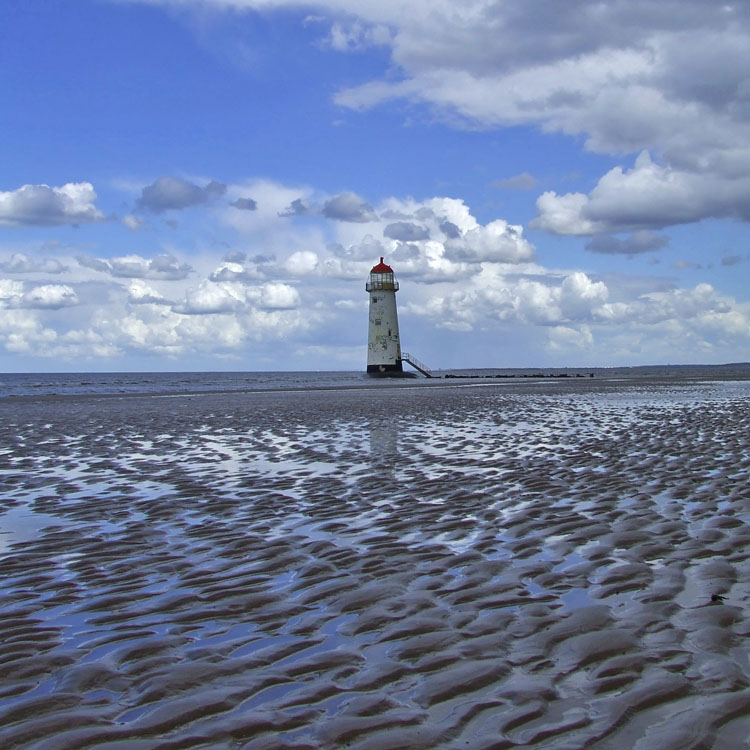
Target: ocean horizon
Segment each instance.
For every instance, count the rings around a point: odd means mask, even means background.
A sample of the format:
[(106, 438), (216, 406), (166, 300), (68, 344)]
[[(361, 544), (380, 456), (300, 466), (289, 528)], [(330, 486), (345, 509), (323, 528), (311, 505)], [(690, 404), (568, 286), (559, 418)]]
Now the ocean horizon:
[(750, 379), (750, 362), (721, 364), (639, 365), (635, 366), (601, 367), (578, 366), (574, 367), (453, 368), (432, 370), (433, 377), (428, 379), (421, 375), (408, 379), (372, 378), (364, 370), (232, 371), (206, 371), (48, 372), (0, 373), (0, 399), (35, 396), (156, 394), (299, 389), (433, 386), (456, 378), (462, 383), (495, 379), (593, 378), (600, 380), (614, 380), (638, 378), (695, 379), (729, 378)]

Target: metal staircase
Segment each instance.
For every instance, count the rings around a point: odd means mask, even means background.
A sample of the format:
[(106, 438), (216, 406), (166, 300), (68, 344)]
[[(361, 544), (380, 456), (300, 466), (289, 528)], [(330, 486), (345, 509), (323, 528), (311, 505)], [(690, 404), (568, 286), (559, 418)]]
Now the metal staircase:
[(402, 352), (401, 359), (409, 364), (421, 373), (427, 378), (432, 378), (434, 377), (428, 367), (422, 363), (410, 354)]

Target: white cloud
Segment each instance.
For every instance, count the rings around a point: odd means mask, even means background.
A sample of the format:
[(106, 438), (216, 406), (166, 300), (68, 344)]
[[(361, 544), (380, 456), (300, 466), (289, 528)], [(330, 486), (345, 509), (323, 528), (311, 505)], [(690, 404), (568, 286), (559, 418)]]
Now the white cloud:
[(531, 223), (532, 227), (560, 234), (587, 235), (598, 233), (658, 229), (671, 225), (695, 222), (711, 216), (750, 220), (750, 176), (740, 179), (724, 180), (711, 175), (686, 172), (654, 163), (647, 152), (642, 152), (630, 170), (615, 167), (602, 177), (589, 195), (578, 193), (559, 195), (553, 192), (545, 192), (537, 201), (537, 216)]
[(156, 290), (141, 280), (134, 280), (129, 284), (128, 289), (129, 300), (135, 304), (169, 304), (169, 302)]
[(137, 208), (155, 213), (162, 213), (169, 210), (179, 210), (205, 203), (211, 198), (221, 196), (226, 192), (226, 186), (220, 182), (212, 181), (202, 187), (185, 179), (168, 176), (160, 177), (152, 183), (142, 188), (141, 195), (136, 203)]
[(0, 304), (0, 339), (7, 352), (14, 354), (26, 354), (30, 353), (39, 356), (48, 356), (49, 346), (57, 340), (57, 333), (52, 329), (43, 325), (34, 311), (15, 309), (4, 309)]
[(315, 272), (318, 265), (318, 258), (317, 254), (311, 251), (298, 251), (291, 254), (284, 264), (285, 270), (294, 277), (303, 277)]
[(587, 325), (583, 325), (578, 328), (573, 328), (566, 326), (555, 326), (549, 329), (548, 334), (548, 343), (550, 350), (556, 353), (560, 352), (566, 354), (576, 350), (592, 350), (594, 343), (594, 338), (590, 329)]
[(439, 292), (423, 293), (417, 302), (409, 306), (409, 312), (435, 321), (437, 325), (455, 330), (469, 331), (477, 327), (487, 327), (497, 320), (523, 325), (548, 326), (602, 322), (601, 310), (607, 301), (610, 292), (604, 282), (591, 280), (584, 272), (573, 272), (561, 279), (551, 275), (534, 278), (507, 276), (502, 271), (503, 266), (493, 266), (486, 264), (480, 273), (470, 277), (459, 287), (448, 287), (441, 285)]
[(313, 208), (304, 200), (300, 198), (296, 198), (282, 211), (278, 212), (278, 215), (283, 217), (304, 216), (309, 216), (314, 214)]
[(534, 255), (533, 247), (522, 236), (522, 227), (510, 225), (502, 219), (498, 219), (483, 226), (478, 226), (467, 231), (461, 239), (450, 239), (445, 244), (447, 257), (454, 260), (474, 262), (487, 261), (513, 263), (518, 263), (532, 260)]
[(297, 308), (301, 302), (299, 293), (295, 287), (281, 282), (269, 282), (259, 285), (246, 285), (239, 282), (235, 283), (204, 281), (199, 286), (187, 290), (184, 301), (173, 307), (174, 311), (182, 314), (195, 315), (218, 314), (235, 314), (241, 316), (250, 315), (269, 310), (285, 310)]
[(301, 302), (300, 295), (296, 288), (284, 283), (276, 282), (262, 285), (258, 302), (260, 308), (273, 310), (276, 309), (293, 309), (299, 307)]
[(76, 259), (80, 265), (98, 271), (120, 278), (130, 278), (178, 280), (187, 278), (193, 270), (189, 264), (180, 261), (174, 256), (170, 254), (159, 254), (152, 258), (148, 258), (135, 254), (113, 257), (109, 259), (94, 258), (80, 254)]
[(32, 288), (23, 295), (23, 306), (27, 307), (40, 309), (44, 308), (49, 309), (57, 309), (76, 305), (80, 302), (75, 292), (69, 285), (47, 284), (43, 284)]
[(22, 282), (8, 279), (0, 279), (0, 305), (4, 307), (18, 307), (24, 293), (24, 286)]
[(536, 201), (537, 217), (530, 222), (530, 227), (540, 229), (558, 234), (589, 235), (599, 232), (614, 231), (603, 225), (597, 225), (593, 222), (585, 218), (584, 213), (589, 198), (583, 193), (570, 193), (559, 196), (553, 191), (546, 191)]
[(248, 338), (252, 338), (248, 329), (239, 319), (231, 316), (215, 315), (211, 316), (193, 316), (183, 317), (175, 328), (175, 332), (181, 347), (188, 351), (202, 351), (215, 352), (235, 350), (245, 342)]
[(538, 281), (522, 279), (511, 290), (513, 308), (518, 319), (524, 322), (529, 322), (546, 325), (561, 321), (563, 316), (560, 306), (560, 289)]
[[(697, 152), (716, 170), (731, 169), (729, 155), (745, 164), (750, 154), (747, 144), (747, 121), (741, 115), (745, 105), (744, 74), (750, 64), (747, 40), (748, 16), (742, 4), (727, 5), (723, 12), (707, 11), (703, 0), (666, 0), (660, 3), (627, 4), (614, 1), (553, 5), (543, 0), (529, 0), (521, 4), (468, 0), (459, 7), (452, 3), (428, 3), (413, 2), (407, 10), (395, 3), (357, 4), (349, 10), (369, 23), (388, 22), (393, 30), (392, 61), (403, 73), (401, 79), (391, 76), (340, 92), (339, 103), (361, 109), (393, 97), (404, 97), (434, 104), (487, 127), (522, 124), (541, 125), (544, 129), (587, 135), (589, 148), (609, 152), (630, 152), (657, 147), (676, 165), (694, 164)], [(336, 2), (323, 3), (335, 14)]]
[[(663, 163), (661, 170), (610, 173), (603, 178), (597, 194), (547, 192), (540, 198), (538, 227), (562, 234), (589, 234), (664, 227), (709, 217), (749, 219), (750, 127), (746, 70), (750, 69), (750, 14), (745, 3), (718, 4), (700, 0), (573, 2), (478, 0), (415, 0), (407, 4), (393, 0), (318, 0), (314, 25), (320, 26), (323, 43), (338, 53), (357, 53), (376, 44), (387, 47), (391, 57), (381, 76), (338, 92), (334, 100), (342, 106), (361, 111), (395, 98), (428, 106), (431, 116), (443, 114), (451, 125), (463, 121), (474, 127), (530, 126), (545, 131), (583, 137), (588, 150), (620, 155), (649, 150)], [(307, 14), (310, 8), (299, 0), (184, 0), (179, 4), (264, 12), (291, 8)], [(371, 221), (369, 211), (336, 210), (335, 204), (327, 209), (332, 218), (354, 221)], [(523, 173), (500, 184), (504, 187), (529, 187), (532, 181)], [(619, 209), (614, 198), (620, 188), (627, 199)], [(646, 188), (639, 199), (638, 185)], [(166, 4), (174, 0), (149, 0)]]
[(175, 311), (184, 314), (228, 314), (237, 311), (244, 303), (244, 295), (237, 294), (233, 285), (204, 281), (197, 287), (186, 290), (184, 302), (174, 307)]
[(606, 285), (602, 281), (594, 282), (583, 272), (578, 271), (566, 276), (560, 288), (560, 306), (563, 313), (568, 319), (586, 319), (592, 311), (606, 302), (609, 292)]
[(410, 242), (429, 239), (430, 233), (428, 228), (416, 223), (405, 221), (400, 221), (389, 224), (384, 228), (383, 233), (385, 237), (402, 241)]
[(372, 207), (354, 192), (348, 191), (332, 197), (325, 202), (322, 209), (322, 215), (328, 218), (347, 222), (364, 223), (374, 221), (377, 219), (373, 211)]
[(223, 261), (209, 276), (211, 281), (220, 282), (252, 281), (262, 279), (264, 275), (256, 263), (251, 262), (247, 264), (243, 258), (242, 262), (227, 260)]
[(124, 347), (168, 356), (182, 353), (185, 349), (184, 342), (176, 330), (181, 321), (181, 317), (164, 310), (157, 313), (151, 312), (146, 308), (132, 313), (110, 326), (110, 335), (116, 340), (120, 341)]
[(67, 183), (60, 187), (51, 187), (47, 185), (25, 185), (13, 191), (0, 192), (0, 225), (52, 226), (66, 224), (75, 225), (103, 220), (104, 216), (94, 205), (97, 196), (91, 183)]
[(7, 261), (0, 261), (0, 271), (8, 273), (22, 274), (29, 273), (36, 273), (59, 274), (68, 270), (66, 266), (57, 259), (49, 258), (32, 258), (22, 253), (13, 253)]
[[(363, 261), (362, 265), (350, 267), (347, 272), (365, 273), (380, 256), (387, 256), (389, 260), (398, 265), (400, 275), (426, 282), (464, 278), (479, 272), (478, 264), (485, 262), (519, 264), (530, 262), (534, 255), (534, 248), (523, 236), (522, 228), (499, 219), (481, 226), (462, 199), (435, 197), (423, 201), (389, 198), (381, 202), (375, 209), (379, 219), (369, 225), (363, 237), (362, 227), (344, 223), (336, 225), (337, 242), (330, 249), (340, 258), (353, 261)], [(329, 265), (321, 264), (320, 269), (324, 272), (332, 271)]]
[(32, 286), (27, 289), (22, 282), (5, 279), (0, 279), (0, 307), (7, 308), (56, 309), (78, 305), (79, 301), (75, 292), (69, 285), (53, 284), (44, 284)]
[[(498, 218), (481, 223), (463, 200), (438, 196), (426, 199), (392, 197), (372, 202), (370, 222), (327, 220), (318, 207), (303, 218), (278, 214), (303, 194), (309, 206), (323, 206), (328, 197), (317, 190), (254, 180), (227, 187), (227, 199), (201, 217), (207, 229), (190, 250), (147, 251), (153, 233), (143, 234), (139, 254), (115, 254), (105, 259), (82, 254), (79, 267), (67, 257), (39, 260), (16, 252), (4, 265), (5, 274), (34, 272), (33, 280), (0, 280), (0, 339), (7, 352), (48, 357), (129, 357), (134, 353), (161, 357), (236, 356), (259, 367), (271, 365), (259, 353), (311, 351), (323, 330), (350, 356), (366, 320), (365, 277), (382, 254), (400, 279), (399, 308), (406, 345), (436, 346), (456, 335), (474, 352), (478, 341), (505, 341), (510, 333), (561, 361), (567, 352), (606, 362), (608, 357), (679, 361), (671, 352), (678, 346), (713, 357), (750, 351), (750, 309), (707, 283), (680, 290), (672, 279), (628, 279), (612, 271), (602, 277), (572, 268), (549, 269), (534, 262), (534, 250), (519, 227)], [(638, 230), (626, 239), (598, 238), (602, 252), (625, 255), (664, 244), (660, 235)], [(227, 202), (248, 193), (258, 198), (257, 210), (236, 210)], [(588, 207), (569, 220), (597, 222), (597, 230), (615, 222), (588, 215)], [(217, 239), (213, 222), (236, 229), (230, 244)], [(421, 358), (441, 367), (442, 348), (432, 357), (420, 349)], [(598, 187), (582, 197), (586, 205), (603, 197)], [(633, 171), (655, 169), (654, 162), (643, 157)], [(130, 242), (121, 222), (108, 225)]]

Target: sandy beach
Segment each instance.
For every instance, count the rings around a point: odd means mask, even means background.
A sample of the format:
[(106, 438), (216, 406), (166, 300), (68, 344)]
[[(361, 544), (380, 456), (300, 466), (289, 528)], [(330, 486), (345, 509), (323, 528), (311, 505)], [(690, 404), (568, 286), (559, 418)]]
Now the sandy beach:
[(750, 381), (663, 380), (514, 382), (276, 392), (14, 399), (0, 404), (0, 747), (42, 750), (140, 750), (190, 748), (288, 749), (309, 748), (499, 750), (504, 748), (684, 750), (750, 748)]

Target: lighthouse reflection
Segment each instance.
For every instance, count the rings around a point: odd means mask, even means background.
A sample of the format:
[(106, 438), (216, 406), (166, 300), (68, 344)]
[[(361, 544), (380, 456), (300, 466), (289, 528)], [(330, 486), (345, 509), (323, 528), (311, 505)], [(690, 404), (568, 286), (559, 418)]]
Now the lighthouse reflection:
[(382, 470), (392, 471), (399, 456), (398, 443), (398, 426), (395, 420), (389, 419), (369, 422), (369, 432), (370, 454), (371, 461)]

